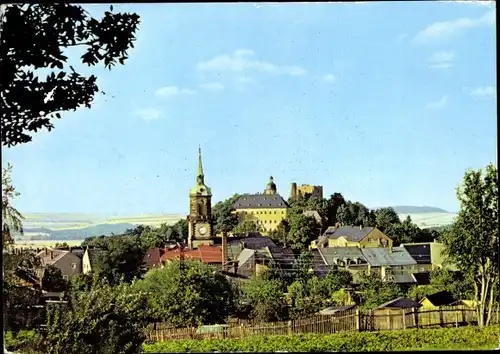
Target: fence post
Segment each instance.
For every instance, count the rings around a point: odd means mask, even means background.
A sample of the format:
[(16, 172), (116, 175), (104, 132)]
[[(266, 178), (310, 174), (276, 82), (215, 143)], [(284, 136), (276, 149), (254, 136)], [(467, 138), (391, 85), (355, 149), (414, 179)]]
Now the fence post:
[(418, 308), (415, 307), (413, 310), (413, 311), (415, 326), (418, 330), (419, 327), (419, 312)]
[(358, 332), (361, 331), (361, 314), (359, 308), (356, 308), (356, 314), (355, 312), (356, 318), (356, 329)]
[(442, 307), (439, 307), (439, 311), (440, 325), (442, 328), (444, 325), (444, 312)]
[(292, 320), (289, 320), (288, 323), (288, 335), (292, 335), (293, 334), (292, 331), (293, 333), (292, 328)]
[(402, 310), (402, 319), (403, 329), (406, 329), (406, 315), (404, 307)]

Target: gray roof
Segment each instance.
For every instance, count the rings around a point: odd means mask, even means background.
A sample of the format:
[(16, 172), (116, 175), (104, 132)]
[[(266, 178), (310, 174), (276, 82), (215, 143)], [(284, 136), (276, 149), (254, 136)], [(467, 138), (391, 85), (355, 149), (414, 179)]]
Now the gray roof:
[(377, 307), (376, 309), (381, 309), (388, 308), (386, 309), (394, 308), (398, 308), (402, 309), (407, 308), (416, 308), (420, 307), (420, 304), (414, 300), (413, 300), (409, 298), (402, 297), (395, 299), (385, 303)]
[(361, 241), (364, 238), (371, 232), (374, 230), (374, 227), (365, 227), (345, 226), (337, 228), (334, 226), (329, 228), (325, 231), (324, 235), (331, 239), (335, 239), (341, 237), (345, 237), (348, 241), (357, 242)]
[(285, 200), (278, 194), (254, 194), (252, 195), (243, 195), (237, 199), (233, 206), (234, 209), (240, 209), (263, 208), (287, 208), (288, 206)]
[(320, 312), (319, 310), (319, 314), (324, 315), (332, 315), (341, 312), (346, 311), (352, 309), (356, 307), (357, 306), (353, 304), (353, 305), (340, 306), (334, 307), (336, 306), (324, 308)]
[(318, 252), (322, 255), (327, 264), (331, 266), (336, 264), (335, 260), (344, 260), (348, 259), (353, 260), (361, 259), (364, 263), (367, 261), (360, 248), (356, 247), (330, 247), (326, 248), (318, 248)]
[(390, 253), (389, 248), (373, 247), (375, 248), (365, 248), (361, 249), (361, 251), (367, 261), (370, 265), (375, 267), (384, 266), (397, 266), (412, 265), (416, 265), (417, 263), (411, 256), (408, 252), (404, 247), (394, 247)]
[(412, 284), (417, 283), (417, 281), (413, 274), (410, 273), (406, 271), (399, 273), (394, 273), (392, 274), (393, 280), (394, 283), (401, 284)]
[(51, 265), (52, 265), (59, 260), (69, 254), (73, 254), (68, 250), (52, 249), (41, 250), (36, 256), (40, 259), (42, 266)]
[(432, 244), (429, 243), (425, 244), (402, 244), (401, 246), (405, 247), (405, 248), (415, 260), (418, 264), (431, 264), (431, 245)]
[(238, 262), (238, 266), (240, 266), (244, 264), (251, 259), (252, 255), (253, 257), (255, 253), (255, 250), (247, 249), (243, 249), (238, 256), (237, 260)]
[(271, 246), (266, 247), (269, 251), (273, 259), (281, 266), (288, 269), (293, 267), (293, 265), (295, 262), (295, 256), (291, 249), (287, 247)]

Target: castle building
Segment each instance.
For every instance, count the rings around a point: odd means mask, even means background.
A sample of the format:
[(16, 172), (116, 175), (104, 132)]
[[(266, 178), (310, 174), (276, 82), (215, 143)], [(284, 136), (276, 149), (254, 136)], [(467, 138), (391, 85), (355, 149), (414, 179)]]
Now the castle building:
[(205, 183), (202, 162), (201, 147), (199, 150), (198, 162), (198, 166), (196, 178), (196, 184), (190, 189), (189, 194), (190, 213), (187, 217), (188, 223), (188, 247), (192, 249), (197, 247), (202, 244), (209, 245), (213, 245), (214, 241), (214, 234), (211, 219), (212, 221), (211, 208), (211, 190)]
[(302, 197), (322, 199), (323, 197), (323, 186), (319, 186), (303, 184), (299, 186), (298, 187), (297, 183), (293, 182), (291, 185), (291, 189), (290, 196), (291, 199), (295, 199), (299, 197), (300, 196)]
[(271, 231), (275, 230), (282, 220), (286, 219), (287, 213), (288, 205), (284, 199), (278, 194), (276, 184), (275, 185), (272, 175), (268, 183), (263, 194), (246, 194), (237, 199), (233, 205), (233, 208), (240, 218), (249, 218), (255, 221), (260, 226), (261, 234), (266, 235)]

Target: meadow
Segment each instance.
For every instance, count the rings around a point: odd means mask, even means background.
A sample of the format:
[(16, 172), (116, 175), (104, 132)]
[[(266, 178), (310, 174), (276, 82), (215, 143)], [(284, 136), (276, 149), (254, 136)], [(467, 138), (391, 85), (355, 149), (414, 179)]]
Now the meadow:
[(410, 216), (413, 222), (421, 228), (439, 227), (451, 224), (457, 215), (456, 213), (451, 213), (413, 213), (407, 214), (399, 213), (399, 217), (402, 221), (406, 219), (407, 216)]

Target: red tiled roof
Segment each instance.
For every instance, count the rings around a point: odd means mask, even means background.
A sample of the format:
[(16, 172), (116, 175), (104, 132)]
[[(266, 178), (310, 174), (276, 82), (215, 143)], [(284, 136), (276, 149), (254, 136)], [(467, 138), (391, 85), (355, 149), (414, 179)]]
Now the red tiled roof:
[(148, 267), (152, 267), (160, 265), (161, 261), (161, 250), (158, 248), (152, 248), (147, 251), (144, 257), (144, 262), (147, 266)]
[[(187, 260), (198, 260), (204, 263), (222, 263), (222, 252), (220, 246), (214, 246), (201, 245), (199, 248), (191, 250), (184, 250), (184, 258)], [(161, 257), (161, 261), (164, 262), (168, 260), (179, 259), (180, 257), (180, 248), (176, 248), (172, 250), (165, 250), (164, 254)]]

